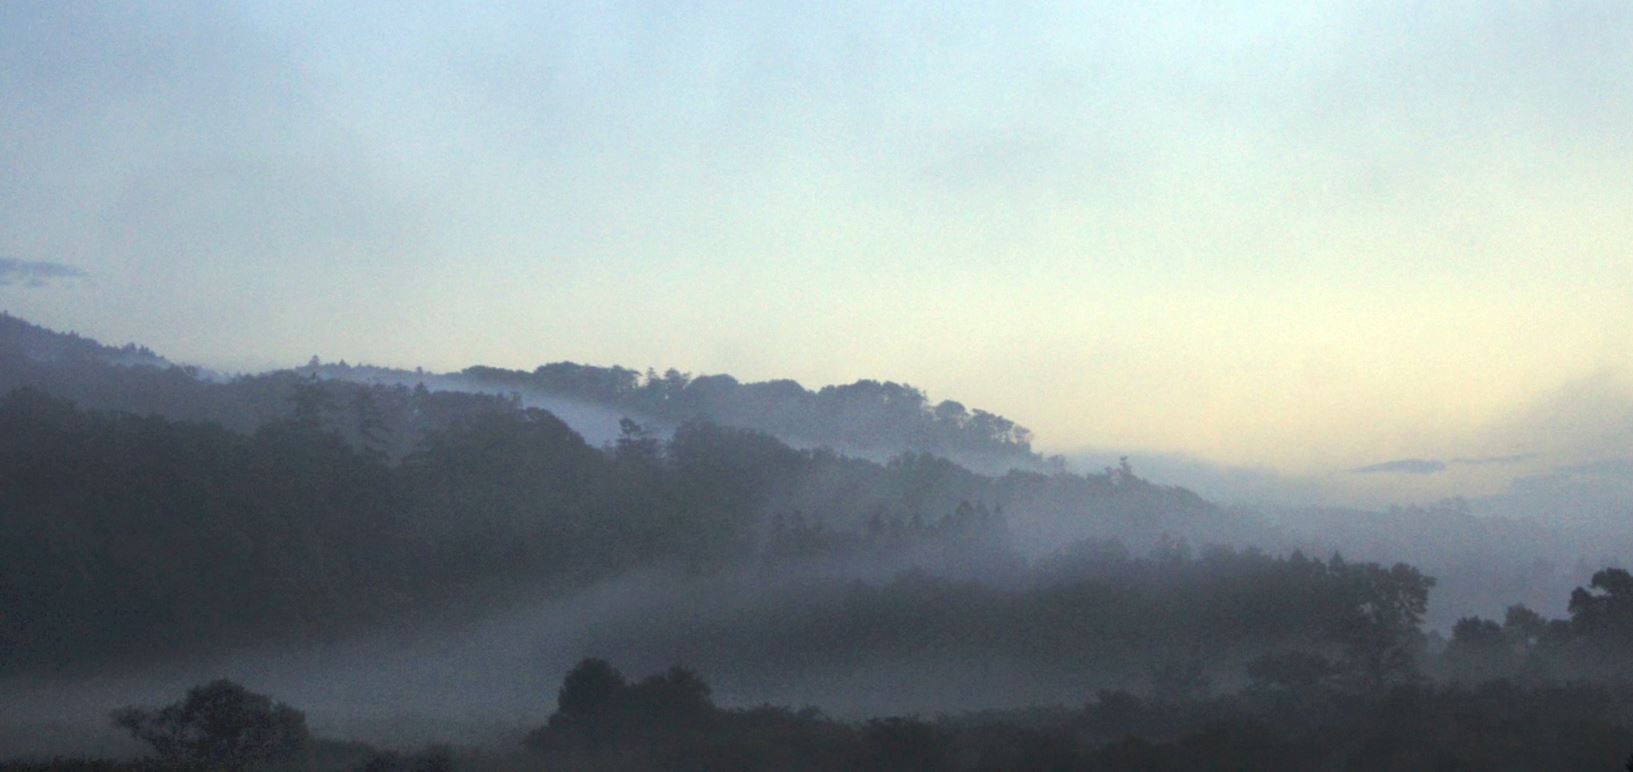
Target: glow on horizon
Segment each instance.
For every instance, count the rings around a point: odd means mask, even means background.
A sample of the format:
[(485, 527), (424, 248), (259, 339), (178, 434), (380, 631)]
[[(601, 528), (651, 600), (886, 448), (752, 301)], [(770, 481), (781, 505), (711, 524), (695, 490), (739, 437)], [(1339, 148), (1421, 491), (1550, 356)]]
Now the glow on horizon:
[(115, 6), (13, 3), (0, 7), (0, 202), (0, 256), (72, 264), (92, 277), (76, 287), (0, 288), (0, 306), (32, 320), (210, 365), (298, 364), (308, 356), (444, 369), (481, 363), (522, 368), (560, 359), (829, 383), (865, 377), (900, 381), (1017, 419), (1051, 452), (1090, 447), (1186, 453), (1218, 461), (1316, 473), (1402, 456), (1500, 453), (1556, 441), (1501, 429), (1566, 385), (1605, 373), (1624, 388), (1633, 362), (1633, 122), (1633, 9), (1613, 4), (1564, 9), (1335, 3), (1198, 12), (1182, 4), (946, 10), (938, 6), (552, 7)]

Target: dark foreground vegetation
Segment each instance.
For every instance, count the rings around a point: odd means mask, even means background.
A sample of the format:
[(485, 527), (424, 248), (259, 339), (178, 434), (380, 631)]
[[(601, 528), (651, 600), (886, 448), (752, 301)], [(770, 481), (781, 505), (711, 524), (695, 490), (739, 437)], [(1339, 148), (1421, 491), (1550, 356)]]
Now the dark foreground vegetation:
[(1252, 665), (1250, 686), (1229, 695), (1210, 697), (1197, 694), (1142, 697), (1123, 691), (1101, 692), (1080, 706), (942, 717), (890, 717), (858, 722), (834, 720), (813, 708), (721, 708), (702, 679), (680, 666), (632, 682), (603, 659), (586, 659), (565, 677), (548, 720), (512, 749), (456, 749), (435, 744), (406, 754), (312, 737), (300, 712), (224, 680), (194, 688), (182, 701), (160, 709), (126, 708), (112, 718), (152, 748), (150, 759), (126, 762), (64, 760), (0, 765), (3, 770), (104, 770), (327, 769), (363, 772), (441, 772), (445, 770), (770, 770), (985, 771), (1400, 770), (1616, 770), (1633, 742), (1633, 697), (1626, 691), (1581, 683), (1522, 686), (1504, 679), (1475, 686), (1405, 683), (1369, 692), (1327, 679), (1290, 657)]
[(708, 686), (681, 667), (630, 684), (604, 660), (586, 660), (568, 675), (558, 695), (556, 713), (525, 742), (546, 768), (600, 770), (673, 769), (910, 770), (1476, 769), (1481, 770), (1612, 769), (1628, 750), (1633, 702), (1627, 694), (1585, 685), (1522, 689), (1505, 680), (1474, 687), (1401, 684), (1378, 691), (1359, 690), (1303, 674), (1289, 680), (1284, 658), (1257, 666), (1252, 684), (1235, 694), (1211, 698), (1192, 693), (1143, 698), (1127, 692), (1103, 692), (1080, 707), (937, 718), (893, 717), (856, 723), (830, 720), (814, 710), (794, 711), (772, 707), (721, 709), (710, 703)]

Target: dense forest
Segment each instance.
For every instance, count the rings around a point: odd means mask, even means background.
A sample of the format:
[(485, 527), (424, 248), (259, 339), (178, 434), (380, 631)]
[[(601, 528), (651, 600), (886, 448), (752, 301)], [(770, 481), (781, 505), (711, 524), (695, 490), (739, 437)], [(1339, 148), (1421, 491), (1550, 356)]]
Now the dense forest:
[[(686, 424), (661, 443), (634, 426), (610, 451), (590, 447), (553, 415), (495, 398), (398, 390), (381, 395), (389, 410), (423, 425), (414, 450), (395, 462), (377, 446), (373, 406), (343, 432), (326, 424), (328, 393), (320, 383), (297, 387), (293, 415), (243, 435), (210, 423), (84, 410), (31, 388), (0, 397), (0, 502), (9, 536), (2, 567), (8, 609), (0, 634), (12, 653), (5, 667), (22, 670), (38, 656), (54, 666), (172, 650), (183, 643), (253, 635), (314, 633), (333, 620), (368, 620), (466, 588), (504, 580), (559, 590), (640, 567), (664, 567), (690, 574), (861, 558), (892, 571), (918, 562), (958, 576), (998, 578), (1016, 562), (999, 509), (1016, 487), (1045, 484), (1028, 475), (994, 481), (914, 453), (882, 465), (788, 447), (766, 435), (699, 422)], [(1189, 498), (1121, 475), (1067, 481), (1114, 519), (1172, 498), (1177, 511), (1197, 504)]]
[[(462, 376), (513, 387), (512, 394), (337, 376), (322, 366), (226, 379), (175, 365), (140, 347), (111, 348), (1, 317), (0, 346), (0, 679), (81, 681), (240, 650), (312, 647), (388, 625), (459, 625), (491, 614), (615, 586), (623, 612), (586, 619), (556, 658), (578, 661), (554, 697), (539, 693), (533, 727), (509, 744), (384, 749), (310, 732), (301, 711), (227, 680), (202, 685), (170, 708), (123, 707), (113, 722), (155, 755), (149, 762), (107, 761), (101, 768), (214, 768), (255, 764), (344, 769), (1355, 769), (1615, 769), (1633, 748), (1633, 577), (1600, 565), (1549, 612), (1513, 599), (1497, 620), (1466, 612), (1441, 629), (1426, 622), (1432, 598), (1446, 580), (1407, 563), (1301, 550), (1287, 528), (1138, 476), (1130, 463), (1087, 474), (1027, 465), (998, 474), (974, 471), (924, 448), (1007, 449), (1030, 457), (1026, 432), (988, 413), (928, 402), (914, 389), (870, 382), (810, 392), (788, 382), (744, 385), (725, 377), (639, 376), (633, 371), (550, 364), (532, 373), (468, 370)], [(552, 412), (527, 405), (523, 388), (629, 409), (615, 438), (597, 446)], [(780, 426), (797, 436), (896, 449), (883, 461), (794, 444), (764, 428)], [(755, 704), (754, 694), (801, 697), (843, 712)], [(1421, 513), (1424, 523), (1464, 523), (1456, 509)], [(657, 674), (629, 681), (611, 662)], [(717, 704), (717, 686), (740, 699)]]
[(621, 367), (606, 368), (560, 362), (541, 366), (530, 373), (486, 367), (469, 367), (459, 374), (472, 383), (562, 396), (612, 407), (638, 415), (676, 423), (697, 418), (838, 447), (970, 454), (1012, 463), (1037, 461), (1031, 450), (1031, 431), (1003, 417), (949, 400), (931, 404), (922, 391), (903, 384), (867, 380), (810, 391), (790, 379), (744, 384), (729, 375), (691, 376), (670, 368), (661, 374), (649, 369), (643, 374)]

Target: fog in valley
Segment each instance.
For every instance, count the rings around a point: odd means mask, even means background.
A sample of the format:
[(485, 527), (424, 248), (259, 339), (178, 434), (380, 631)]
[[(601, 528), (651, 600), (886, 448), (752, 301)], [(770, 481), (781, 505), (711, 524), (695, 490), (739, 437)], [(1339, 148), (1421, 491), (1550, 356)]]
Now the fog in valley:
[(98, 4), (0, 3), (0, 772), (58, 770), (675, 770), (1609, 770), (1633, 768), (1633, 184), (1632, 12), (1616, 4), (1445, 6), (1322, 3), (1199, 9), (1170, 5), (542, 5)]
[[(313, 363), (287, 370), (229, 377), (180, 367), (137, 347), (113, 348), (4, 316), (9, 513), (7, 743), (25, 757), (139, 755), (143, 746), (104, 718), (118, 706), (158, 704), (219, 677), (300, 707), (312, 733), (408, 752), (434, 742), (512, 752), (549, 716), (554, 686), (587, 659), (605, 659), (636, 675), (685, 664), (723, 708), (817, 707), (826, 721), (1071, 709), (1122, 694), (1166, 701), (1261, 687), (1254, 667), (1288, 651), (1307, 652), (1336, 683), (1468, 677), (1466, 670), (1517, 678), (1610, 677), (1622, 666), (1576, 641), (1580, 586), (1611, 583), (1629, 544), (1614, 510), (1578, 509), (1575, 518), (1525, 508), (1528, 479), (1501, 494), (1381, 507), (1220, 502), (1146, 476), (1129, 456), (1102, 467), (1031, 451), (1028, 432), (995, 415), (928, 400), (919, 390), (879, 381), (820, 391), (557, 363), (529, 373), (471, 369), (452, 375)], [(1464, 653), (1474, 617), (1520, 622), (1538, 619), (1526, 656)], [(1431, 474), (1423, 460), (1349, 474)], [(1606, 462), (1581, 472), (1612, 478), (1621, 467)]]

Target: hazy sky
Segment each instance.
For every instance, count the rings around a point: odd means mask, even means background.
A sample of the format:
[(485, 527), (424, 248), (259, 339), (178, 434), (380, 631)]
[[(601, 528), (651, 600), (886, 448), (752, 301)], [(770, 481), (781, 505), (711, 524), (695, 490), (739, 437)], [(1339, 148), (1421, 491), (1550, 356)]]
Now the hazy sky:
[(1633, 5), (1625, 3), (1239, 3), (1200, 13), (1193, 3), (894, 5), (859, 3), (448, 4), (36, 3), (0, 2), (0, 260), (81, 270), (0, 283), (0, 307), (45, 325), (150, 346), (175, 359), (231, 368), (300, 363), (309, 356), (445, 369), (480, 363), (521, 368), (559, 359), (797, 379), (811, 386), (868, 377), (905, 381), (1031, 425), (1046, 451), (1086, 446), (1182, 452), (1223, 462), (1319, 472), (1394, 459), (1539, 453), (1560, 438), (1514, 428), (1580, 388), (1624, 411), (1633, 361)]

